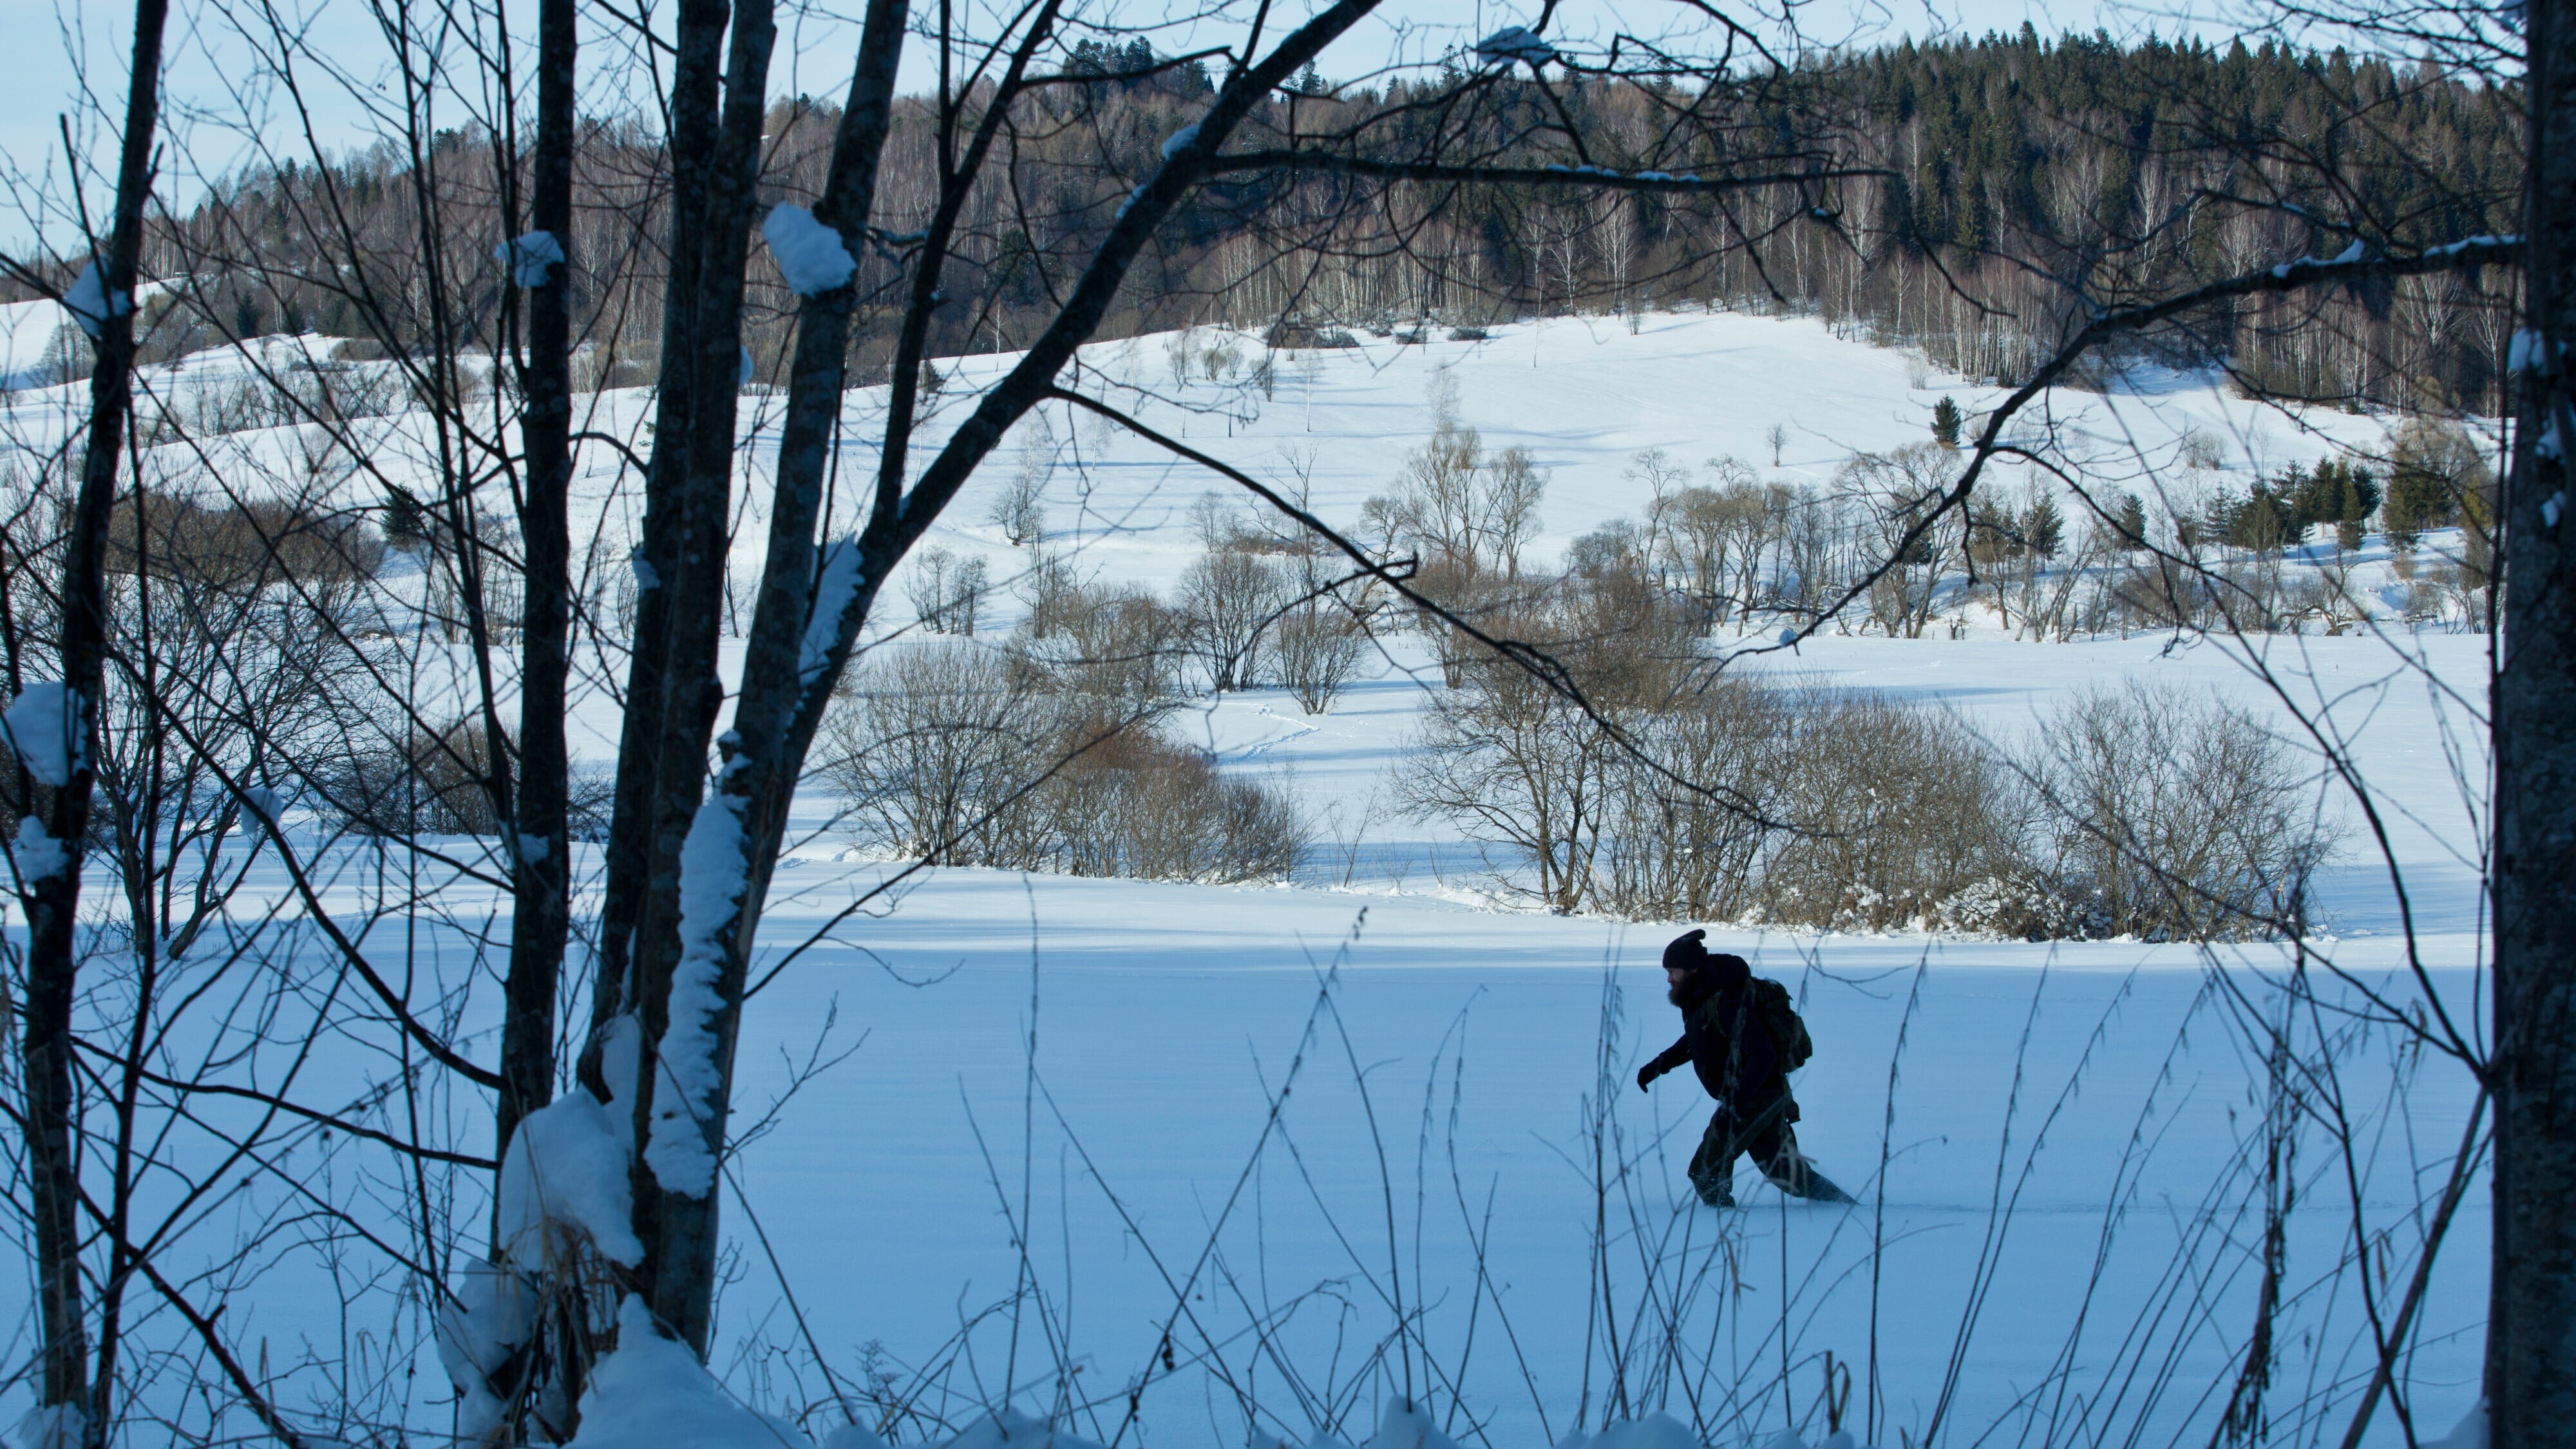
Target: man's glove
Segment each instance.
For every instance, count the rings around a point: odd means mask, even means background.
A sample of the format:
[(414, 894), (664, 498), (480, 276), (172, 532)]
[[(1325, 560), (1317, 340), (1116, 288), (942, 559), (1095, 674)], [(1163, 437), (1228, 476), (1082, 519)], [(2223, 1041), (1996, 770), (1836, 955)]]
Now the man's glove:
[(1653, 1064), (1650, 1063), (1639, 1068), (1636, 1079), (1640, 1092), (1646, 1092), (1656, 1075)]

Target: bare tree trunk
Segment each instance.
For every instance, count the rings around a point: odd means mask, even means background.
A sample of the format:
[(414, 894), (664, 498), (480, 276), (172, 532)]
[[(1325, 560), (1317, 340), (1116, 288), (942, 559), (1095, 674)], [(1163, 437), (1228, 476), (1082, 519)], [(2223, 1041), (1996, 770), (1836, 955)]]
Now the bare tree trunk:
[[(751, 946), (780, 846), (789, 801), (826, 707), (877, 589), (1011, 426), (1053, 389), (1055, 376), (1094, 329), (1155, 228), (1200, 180), (1205, 163), (1251, 108), (1375, 5), (1376, 0), (1340, 0), (1286, 38), (1266, 61), (1229, 79), (1192, 136), (1135, 195), (1051, 324), (949, 440), (898, 509), (891, 494), (904, 473), (901, 423), (910, 359), (898, 351), (895, 397), (873, 510), (861, 535), (817, 556), (809, 542), (819, 506), (822, 450), (797, 465), (782, 451), (781, 488), (752, 655), (724, 760), (712, 791), (701, 791), (698, 758), (686, 761), (687, 912), (682, 918), (682, 842), (674, 831), (655, 841), (652, 887), (636, 930), (635, 974), (648, 1051), (638, 1105), (637, 1227), (647, 1246), (646, 1280), (656, 1316), (703, 1352), (717, 1251), (714, 1166), (724, 1152), (731, 1072)], [(670, 1016), (676, 967), (704, 977), (710, 1009), (684, 1033), (698, 1059), (660, 1064), (676, 1027)], [(988, 104), (1002, 111), (1052, 22), (1053, 7), (1040, 8)], [(890, 93), (897, 43), (873, 2), (859, 71), (862, 84), (881, 66)], [(914, 286), (909, 330), (926, 328), (943, 240), (935, 221)], [(665, 806), (682, 804), (681, 731), (669, 730), (664, 741)], [(693, 1191), (659, 1181), (657, 1163), (705, 1153)], [(825, 440), (837, 397), (808, 396), (808, 432)], [(971, 179), (998, 123), (992, 112), (955, 177)], [(672, 596), (673, 619), (686, 617), (682, 600), (704, 599), (710, 620), (716, 593), (702, 579)], [(863, 223), (850, 197), (826, 208), (847, 241)], [(656, 1118), (652, 1097), (686, 1081), (701, 1081)], [(799, 381), (822, 382), (823, 364), (800, 344)], [(655, 1132), (686, 1132), (692, 1122), (699, 1139), (683, 1145), (655, 1142)], [(861, 91), (846, 127), (881, 124), (860, 113)], [(713, 702), (711, 637), (706, 654), (707, 699)], [(710, 457), (714, 438), (703, 430), (693, 444)], [(669, 675), (675, 703), (684, 677), (676, 664)], [(835, 151), (836, 176), (857, 158)]]
[[(576, 0), (543, 0), (539, 11), (538, 108), (527, 248), (509, 254), (513, 285), (522, 283), (527, 332), (517, 364), (522, 405), (518, 418), (526, 466), (521, 507), (523, 550), (519, 742), (512, 818), (502, 819), (504, 855), (512, 864), (513, 913), (495, 1113), (495, 1157), (503, 1161), (521, 1121), (551, 1100), (555, 1076), (555, 1009), (569, 925), (569, 769), (566, 728), (571, 612), (568, 496), (571, 478), (570, 297), (573, 273), (572, 187), (577, 46)], [(567, 1415), (580, 1398), (587, 1334), (565, 1331), (549, 1352), (542, 1339), (559, 1326), (550, 1303), (532, 1338), (505, 1373), (518, 1381), (492, 1385), (503, 1402), (525, 1409), (544, 1403)], [(501, 1199), (495, 1192), (491, 1261), (507, 1262), (511, 1245), (502, 1240)], [(549, 1375), (556, 1381), (547, 1394), (532, 1392)], [(504, 753), (494, 749), (494, 769), (508, 769)], [(530, 279), (521, 268), (541, 267), (543, 276)], [(568, 1435), (571, 1423), (547, 1426)]]
[[(765, 112), (766, 71), (775, 32), (772, 0), (742, 0), (734, 15), (720, 127), (705, 188), (698, 270), (686, 336), (665, 341), (692, 354), (692, 415), (681, 438), (656, 437), (655, 469), (662, 470), (665, 451), (676, 448), (678, 476), (666, 497), (671, 512), (668, 567), (656, 564), (663, 624), (659, 717), (653, 725), (648, 836), (627, 969), (636, 990), (645, 1050), (635, 1094), (639, 1143), (652, 1141), (656, 1098), (672, 1085), (658, 1058), (669, 1020), (672, 972), (679, 959), (681, 851), (706, 787), (706, 751), (722, 701), (717, 656), (725, 583), (728, 518), (741, 348), (740, 316)], [(649, 1305), (665, 1328), (704, 1354), (711, 1311), (716, 1228), (713, 1183), (691, 1192), (674, 1190), (648, 1155), (635, 1165), (636, 1222), (647, 1253), (639, 1273)], [(721, 1134), (721, 1117), (699, 1127)]]
[(646, 477), (645, 511), (635, 560), (638, 586), (632, 650), (605, 867), (600, 954), (593, 1000), (594, 1030), (637, 1003), (629, 960), (643, 903), (653, 830), (654, 785), (661, 732), (671, 608), (666, 579), (675, 572), (680, 551), (678, 497), (689, 459), (687, 444), (697, 386), (696, 307), (721, 93), (726, 0), (682, 0), (677, 12), (676, 53), (669, 103), (670, 231), (653, 452)]
[[(768, 790), (800, 698), (804, 645), (818, 587), (818, 537), (826, 477), (843, 399), (853, 282), (808, 298), (800, 308), (789, 407), (782, 439), (768, 547), (721, 792), (732, 789), (777, 807), (778, 820), (753, 822), (755, 841), (783, 831), (787, 790)], [(889, 131), (907, 7), (903, 0), (869, 0), (850, 100), (843, 114), (817, 218), (835, 230), (852, 256), (863, 255), (880, 157)], [(691, 1324), (701, 1352), (719, 1247), (715, 1198), (668, 1191), (660, 1196), (654, 1285), (656, 1311), (675, 1326)], [(748, 956), (748, 946), (727, 953), (717, 981), (718, 1078), (728, 1083)], [(728, 1093), (721, 1093), (698, 1127), (711, 1154), (722, 1153)], [(691, 822), (700, 807), (701, 778), (692, 770), (685, 782)], [(720, 481), (715, 496), (717, 538), (722, 539), (723, 500)], [(660, 962), (665, 994), (671, 962)], [(711, 688), (707, 718), (711, 728), (714, 702)]]
[(66, 690), (61, 725), (69, 779), (53, 793), (44, 828), (63, 851), (59, 868), (32, 881), (24, 905), (29, 921), (28, 982), (22, 1045), (30, 1206), (34, 1220), (41, 1359), (40, 1406), (68, 1409), (83, 1416), (82, 1444), (103, 1445), (113, 1382), (89, 1383), (81, 1252), (79, 1164), (75, 1150), (72, 1015), (79, 963), (76, 933), (82, 842), (89, 832), (108, 631), (106, 556), (129, 411), (135, 347), (130, 300), (136, 285), (144, 203), (151, 183), (161, 45), (167, 0), (138, 0), (130, 85), (111, 230), (103, 256), (92, 254), (98, 284), (97, 355), (81, 483), (68, 533), (62, 588), (61, 680)]
[(2492, 1284), (2486, 1384), (2493, 1443), (2507, 1446), (2576, 1445), (2576, 1215), (2576, 1053), (2576, 835), (2576, 575), (2567, 543), (2568, 447), (2576, 445), (2576, 19), (2559, 0), (2536, 0), (2528, 7), (2526, 303), (2515, 449), (2505, 501), (2505, 614), (2494, 703), (2496, 790), (2496, 996), (2492, 1078), (2497, 1111)]
[(523, 400), (521, 427), (527, 467), (522, 524), (525, 541), (517, 835), (505, 844), (515, 862), (512, 952), (507, 984), (495, 1146), (503, 1154), (520, 1119), (550, 1101), (554, 1075), (554, 1007), (568, 927), (568, 763), (565, 728), (570, 620), (568, 493), (572, 466), (569, 356), (576, 23), (574, 0), (543, 0), (539, 20), (539, 109), (530, 218), (534, 230), (551, 236), (565, 257), (527, 292), (527, 346), (519, 366)]

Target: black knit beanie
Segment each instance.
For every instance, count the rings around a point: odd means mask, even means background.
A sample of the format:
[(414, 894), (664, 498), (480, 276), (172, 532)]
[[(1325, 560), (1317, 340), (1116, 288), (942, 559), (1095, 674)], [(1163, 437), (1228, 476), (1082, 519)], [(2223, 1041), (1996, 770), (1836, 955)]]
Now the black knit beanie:
[(1694, 929), (1673, 940), (1664, 948), (1662, 959), (1665, 970), (1697, 971), (1710, 959), (1703, 943), (1706, 933), (1704, 929)]

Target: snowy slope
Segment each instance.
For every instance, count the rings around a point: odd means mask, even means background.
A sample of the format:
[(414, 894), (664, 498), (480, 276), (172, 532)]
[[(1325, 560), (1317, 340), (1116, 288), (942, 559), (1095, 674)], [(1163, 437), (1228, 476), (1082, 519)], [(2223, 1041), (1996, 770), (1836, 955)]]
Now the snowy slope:
[[(779, 1412), (829, 1397), (779, 1369), (807, 1330), (847, 1378), (873, 1342), (896, 1377), (946, 1364), (923, 1406), (1100, 1401), (1075, 1427), (1106, 1442), (1170, 1329), (1179, 1368), (1141, 1397), (1146, 1442), (1242, 1444), (1241, 1385), (1264, 1431), (1361, 1437), (1390, 1396), (1426, 1396), (1462, 1442), (1543, 1449), (1609, 1405), (1697, 1418), (1718, 1444), (1760, 1443), (1795, 1419), (1815, 1439), (1824, 1351), (1855, 1365), (1885, 1441), (1943, 1414), (1953, 1442), (2205, 1441), (2251, 1316), (2256, 1063), (2230, 1001), (2284, 969), (2279, 949), (1943, 941), (1714, 931), (1800, 992), (1819, 1052), (1799, 1083), (1801, 1141), (1865, 1206), (1792, 1208), (1744, 1174), (1742, 1213), (1697, 1209), (1680, 1176), (1706, 1107), (1684, 1077), (1639, 1096), (1627, 1075), (1674, 1030), (1652, 962), (1671, 929), (1492, 909), (1473, 857), (1440, 827), (1393, 817), (1380, 787), (1425, 698), (1418, 651), (1403, 641), (1327, 715), (1309, 718), (1277, 690), (1202, 700), (1175, 723), (1232, 769), (1292, 778), (1327, 838), (1294, 887), (1258, 890), (936, 872), (896, 901), (845, 914), (893, 868), (852, 856), (818, 793), (773, 890), (755, 975), (802, 952), (748, 1007), (737, 1104), (775, 1127), (743, 1149), (724, 1210), (742, 1251), (718, 1324), (728, 1384)], [(1801, 321), (1699, 314), (1503, 327), (1489, 342), (1367, 345), (1280, 361), (1271, 391), (1175, 378), (1160, 337), (1086, 348), (1079, 383), (1351, 522), (1430, 432), (1433, 375), (1444, 368), (1487, 446), (1527, 445), (1550, 474), (1540, 554), (1645, 503), (1632, 455), (1739, 456), (1761, 476), (1822, 484), (1849, 454), (1919, 441), (1945, 392), (1973, 413), (1995, 396)], [(2477, 991), (2484, 638), (2440, 633), (2273, 638), (2257, 653), (2160, 637), (2039, 645), (1972, 630), (1962, 639), (1819, 638), (1750, 666), (1902, 692), (2009, 736), (2073, 690), (2145, 673), (2217, 690), (2296, 731), (2295, 710), (2321, 720), (2366, 766), (2435, 990), (2460, 1005)], [(2380, 420), (2258, 408), (2205, 379), (2157, 377), (2114, 394), (2061, 393), (2024, 429), (2120, 480), (2197, 430), (2230, 455), (2204, 488), (2383, 439)], [(1105, 576), (1167, 589), (1199, 547), (1190, 511), (1214, 479), (1058, 411), (1047, 540)], [(2374, 1148), (2356, 1171), (2368, 1213), (2400, 1236), (2469, 1109), (2466, 1077), (2365, 1034), (2348, 1060)], [(2324, 1288), (2351, 1222), (2335, 1156), (2311, 1138), (2288, 1244), (2296, 1284), (2279, 1402), (2357, 1385), (2358, 1305)], [(2449, 1424), (2474, 1398), (2486, 1244), (2484, 1194), (2474, 1192), (2438, 1265), (2407, 1380), (2423, 1420)], [(2388, 860), (2360, 837), (2320, 882), (2334, 965), (2410, 1000)], [(321, 1272), (281, 1267), (229, 1331), (327, 1347), (349, 1329)], [(577, 532), (598, 568), (623, 568), (639, 482), (589, 448)], [(1029, 560), (982, 520), (1027, 436), (1002, 451), (931, 535), (1009, 578)], [(737, 522), (736, 561), (749, 569), (766, 541), (755, 495), (782, 399), (746, 403), (755, 484)], [(612, 661), (590, 660), (575, 751), (608, 759)], [(399, 478), (429, 450), (415, 421), (387, 420), (369, 461)], [(587, 398), (581, 428), (639, 436), (644, 394)], [(871, 460), (881, 394), (850, 401), (843, 484)], [(468, 979), (478, 942), (438, 929), (422, 948), (431, 979)], [(35, 439), (72, 399), (63, 388), (13, 394), (15, 425)], [(1670, 1313), (1704, 1373), (1636, 1349)], [(236, 439), (264, 468), (292, 472), (292, 428)], [(495, 902), (462, 880), (435, 887), (448, 920), (472, 920)], [(210, 356), (164, 385), (212, 388), (241, 370)], [(371, 887), (352, 867), (324, 899), (354, 917)], [(234, 908), (246, 919), (290, 892), (271, 871)], [(1007, 357), (943, 360), (958, 387), (1006, 368)], [(414, 1422), (446, 1422), (425, 1367)], [(792, 1327), (769, 1257), (792, 1279), (805, 1327)], [(1271, 1105), (1294, 1063), (1298, 1085), (1264, 1146)], [(1595, 1178), (1595, 1133), (1630, 1174)], [(463, 1018), (488, 1056), (489, 996)], [(856, 1055), (805, 1081), (816, 1047)], [(1212, 1341), (1234, 1378), (1201, 1372)], [(1370, 1355), (1398, 1319), (1417, 1332)]]

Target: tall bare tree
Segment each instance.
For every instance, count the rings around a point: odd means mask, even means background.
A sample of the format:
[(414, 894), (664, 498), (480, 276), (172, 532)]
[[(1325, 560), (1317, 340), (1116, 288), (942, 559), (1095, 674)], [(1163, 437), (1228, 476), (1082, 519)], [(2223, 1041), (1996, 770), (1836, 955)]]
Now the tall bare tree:
[(2562, 0), (2538, 0), (2525, 9), (2528, 65), (2523, 78), (2529, 125), (2524, 321), (2515, 343), (2517, 407), (2514, 445), (2503, 510), (2505, 611), (2493, 702), (2495, 753), (2495, 1021), (2489, 1074), (2496, 1106), (2496, 1174), (2486, 1394), (2494, 1443), (2513, 1446), (2576, 1446), (2576, 1219), (2566, 1208), (2576, 1197), (2576, 1058), (2565, 1045), (2576, 1033), (2576, 706), (2576, 552), (2568, 547), (2569, 446), (2576, 446), (2576, 16)]
[[(107, 553), (132, 410), (135, 342), (132, 304), (156, 153), (162, 40), (168, 0), (138, 0), (119, 158), (108, 234), (90, 238), (88, 266), (65, 300), (95, 342), (88, 422), (61, 577), (59, 703), (51, 718), (25, 714), (12, 727), (38, 736), (20, 741), (22, 761), (52, 789), (42, 834), (54, 844), (51, 869), (28, 872), (23, 900), (30, 929), (22, 1055), (41, 1362), (40, 1408), (56, 1413), (55, 1441), (103, 1446), (111, 1421), (112, 1374), (90, 1380), (82, 1254), (80, 1163), (76, 1138), (72, 1016), (83, 954), (78, 936), (82, 845), (89, 838), (108, 641)], [(32, 796), (21, 773), (20, 798)]]

